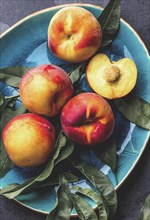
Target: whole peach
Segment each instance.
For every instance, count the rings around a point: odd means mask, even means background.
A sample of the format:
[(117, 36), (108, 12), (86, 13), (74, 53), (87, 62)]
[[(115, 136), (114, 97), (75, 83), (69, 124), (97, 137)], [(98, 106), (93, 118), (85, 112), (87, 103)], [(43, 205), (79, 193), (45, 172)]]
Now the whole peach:
[(102, 32), (100, 24), (91, 12), (81, 7), (75, 6), (69, 6), (61, 9), (53, 16), (50, 22), (48, 29), (48, 45), (51, 51), (59, 58), (66, 61), (73, 62), (78, 63), (76, 62), (81, 62), (91, 57), (97, 51), (100, 46), (102, 38)]
[(82, 93), (74, 97), (67, 102), (63, 108), (62, 112), (61, 113), (61, 121), (62, 127), (66, 136), (75, 142), (76, 142), (82, 145), (95, 145), (105, 141), (105, 140), (109, 138), (113, 131), (114, 125), (114, 116), (110, 106), (109, 106), (108, 102), (98, 95), (94, 93), (88, 92), (90, 93)]
[(42, 64), (28, 71), (22, 78), (19, 87), (20, 96), (22, 101), (28, 110), (35, 113), (51, 117), (56, 115), (60, 112), (66, 101), (68, 101), (71, 97), (73, 93), (73, 86), (69, 77), (65, 71), (57, 66), (53, 65)]
[(2, 133), (2, 138), (7, 152), (11, 160), (17, 165), (23, 167), (32, 167), (40, 165), (46, 161), (53, 152), (54, 148), (55, 140), (55, 130), (52, 124), (41, 116), (31, 113), (26, 113), (28, 114), (23, 114), (15, 117), (11, 120), (8, 123), (5, 127)]

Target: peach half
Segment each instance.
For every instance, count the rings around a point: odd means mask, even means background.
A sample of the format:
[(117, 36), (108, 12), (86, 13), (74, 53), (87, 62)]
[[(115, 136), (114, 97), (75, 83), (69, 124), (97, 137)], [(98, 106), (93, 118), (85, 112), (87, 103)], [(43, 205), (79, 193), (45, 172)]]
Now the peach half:
[(44, 64), (36, 67), (28, 71), (22, 78), (19, 87), (20, 96), (23, 103), (29, 111), (39, 114), (47, 116), (52, 117), (56, 115), (60, 112), (66, 101), (68, 101), (71, 97), (73, 93), (73, 86), (71, 81), (69, 77), (65, 71), (57, 66), (53, 65)]
[(78, 63), (83, 61), (94, 55), (100, 46), (102, 38), (102, 32), (101, 27), (99, 23), (92, 13), (85, 9), (81, 7), (75, 6), (69, 6), (61, 9), (53, 16), (50, 22), (48, 29), (48, 45), (50, 50), (59, 58), (66, 61)]
[(98, 144), (103, 142), (110, 137), (113, 131), (114, 125), (114, 116), (110, 106), (107, 101), (98, 95), (94, 93), (89, 92), (87, 93), (82, 93), (74, 97), (67, 102), (63, 108), (62, 112), (61, 113), (61, 122), (63, 130), (67, 137), (71, 139), (73, 141), (82, 145), (88, 145), (90, 146)]
[(106, 54), (97, 54), (92, 58), (88, 64), (86, 71), (87, 80), (91, 88), (98, 94), (108, 99), (113, 99), (122, 97), (128, 94), (134, 87), (136, 83), (137, 79), (137, 69), (135, 64), (132, 60), (128, 58), (124, 58), (116, 62), (110, 61)]
[(11, 160), (17, 165), (21, 167), (33, 167), (38, 166), (45, 162), (50, 156), (53, 153), (55, 141), (55, 130), (52, 124), (48, 121), (42, 117), (32, 113), (26, 113), (28, 114), (23, 114), (15, 117), (11, 120), (8, 123), (5, 127), (2, 133), (2, 138), (7, 152)]

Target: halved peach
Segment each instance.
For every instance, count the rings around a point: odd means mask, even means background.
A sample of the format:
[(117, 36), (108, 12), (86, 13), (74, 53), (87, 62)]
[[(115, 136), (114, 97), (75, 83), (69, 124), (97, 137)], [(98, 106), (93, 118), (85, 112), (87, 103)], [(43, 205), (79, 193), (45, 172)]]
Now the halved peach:
[(135, 64), (132, 60), (128, 58), (124, 58), (116, 62), (111, 61), (107, 56), (107, 55), (101, 53), (94, 56), (89, 63), (86, 70), (87, 80), (91, 88), (98, 94), (108, 99), (113, 99), (122, 97), (128, 94), (134, 87), (136, 83), (137, 77), (137, 68)]

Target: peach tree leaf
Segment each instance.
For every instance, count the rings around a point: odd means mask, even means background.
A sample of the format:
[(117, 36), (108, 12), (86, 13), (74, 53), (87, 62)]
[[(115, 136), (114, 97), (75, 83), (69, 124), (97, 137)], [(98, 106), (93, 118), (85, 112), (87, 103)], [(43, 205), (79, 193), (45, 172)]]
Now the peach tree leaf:
[(17, 97), (19, 97), (19, 95), (8, 96), (0, 95), (0, 120), (2, 118), (3, 114), (4, 113), (6, 108), (9, 107), (13, 107)]
[(19, 83), (21, 78), (26, 72), (32, 68), (33, 67), (18, 66), (14, 66), (12, 67), (0, 68), (0, 80), (13, 87), (19, 88), (17, 87), (19, 87)]
[(0, 73), (0, 79), (3, 83), (4, 82), (9, 85), (13, 87), (19, 88), (17, 87), (19, 87), (19, 83), (21, 79), (21, 77), (9, 75), (7, 74)]
[[(41, 184), (36, 187), (38, 188), (43, 188), (52, 186), (57, 185), (59, 185), (59, 174), (54, 168), (53, 174), (49, 177), (51, 178), (49, 178), (41, 183)], [(67, 171), (63, 171), (63, 173), (62, 173), (64, 177), (65, 177), (67, 181), (71, 183), (73, 182), (77, 182), (79, 179), (77, 176), (68, 171), (67, 173)]]
[(71, 81), (73, 84), (79, 80), (82, 74), (86, 64), (86, 62), (83, 62), (83, 63), (76, 65), (75, 69), (70, 73), (68, 74), (71, 80)]
[(64, 177), (64, 176), (61, 175), (60, 178), (60, 184), (57, 192), (57, 196), (56, 203), (54, 208), (48, 215), (46, 219), (47, 220), (57, 220), (61, 219), (66, 220), (70, 220), (70, 215), (73, 207), (72, 204), (71, 197), (71, 193), (68, 182)]
[(94, 186), (98, 189), (105, 200), (107, 204), (109, 209), (109, 214), (111, 218), (114, 214), (116, 210), (117, 206), (117, 197), (116, 192), (112, 184), (108, 178), (108, 177), (99, 170), (85, 161), (76, 156), (73, 157), (69, 157), (69, 160), (73, 166), (81, 172)]
[(143, 99), (132, 93), (129, 94), (123, 98), (118, 99), (114, 100), (114, 102), (119, 111), (123, 114), (123, 116), (131, 122), (134, 123), (139, 126), (148, 130), (150, 130), (150, 103), (147, 102)]
[(59, 154), (59, 156), (55, 161), (55, 166), (59, 163), (67, 158), (73, 153), (74, 149), (74, 143), (68, 139), (67, 138), (67, 143), (66, 144), (61, 150)]
[(103, 143), (98, 146), (96, 146), (93, 150), (97, 156), (98, 157), (102, 160), (102, 162), (106, 164), (110, 167), (114, 174), (115, 174), (116, 169), (117, 155), (117, 149), (115, 140), (113, 136), (110, 137), (110, 138)]
[(78, 186), (74, 186), (76, 187), (73, 187), (73, 191), (74, 189), (78, 195), (79, 194), (80, 196), (80, 194), (90, 198), (91, 199), (97, 204), (98, 214), (99, 219), (107, 220), (108, 218), (108, 216), (109, 212), (107, 215), (107, 211), (103, 200), (100, 194), (96, 193), (96, 192), (89, 188), (84, 188), (84, 189)]
[(120, 24), (121, 10), (121, 0), (110, 0), (108, 4), (102, 12), (100, 16), (97, 19), (99, 22), (101, 26), (102, 30), (103, 37), (102, 38), (102, 42), (100, 48), (103, 48), (107, 46), (113, 41), (117, 34), (119, 29)]
[(7, 153), (6, 152), (4, 145), (1, 139), (0, 144), (1, 145), (0, 148), (1, 153), (0, 156), (0, 178), (1, 178), (6, 175), (7, 172), (15, 166), (11, 160), (10, 159)]
[(79, 219), (84, 220), (88, 219), (89, 220), (98, 220), (98, 217), (96, 213), (90, 204), (86, 201), (80, 196), (76, 194), (72, 194), (72, 200), (74, 207), (75, 208), (78, 215)]

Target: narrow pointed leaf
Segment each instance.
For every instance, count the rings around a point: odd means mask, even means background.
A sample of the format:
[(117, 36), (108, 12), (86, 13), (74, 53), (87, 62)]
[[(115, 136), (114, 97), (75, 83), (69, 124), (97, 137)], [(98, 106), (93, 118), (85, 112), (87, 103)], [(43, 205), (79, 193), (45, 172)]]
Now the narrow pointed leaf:
[(0, 144), (1, 145), (0, 148), (1, 153), (0, 158), (0, 178), (1, 178), (5, 176), (7, 172), (15, 166), (13, 162), (11, 160), (6, 152), (4, 145), (1, 139)]
[(78, 196), (80, 195), (72, 194), (72, 198), (74, 207), (75, 208), (80, 220), (98, 220), (98, 218), (95, 212), (91, 206), (92, 205), (89, 205), (87, 201), (85, 201), (82, 197)]
[(111, 168), (114, 174), (115, 174), (116, 164), (117, 154), (117, 150), (116, 143), (113, 137), (110, 137), (109, 139), (99, 146), (97, 146), (94, 150), (95, 154), (106, 164)]
[(68, 139), (66, 144), (61, 150), (58, 158), (56, 159), (55, 164), (56, 165), (60, 162), (67, 158), (73, 153), (74, 149), (74, 143), (71, 141), (69, 140)]
[(0, 123), (1, 131), (9, 121), (13, 118), (18, 115), (23, 114), (27, 112), (27, 110), (23, 104), (21, 104), (19, 108), (15, 110), (13, 108), (6, 106), (3, 110), (1, 118), (1, 122), (0, 120), (1, 124)]
[(18, 88), (19, 86), (19, 82), (20, 84), (21, 77), (17, 76), (15, 76), (7, 74), (3, 73), (5, 74), (1, 73), (0, 74), (0, 79), (3, 83), (4, 82), (9, 85), (13, 87), (14, 87)]
[(80, 78), (81, 74), (82, 75), (84, 67), (85, 67), (85, 63), (81, 63), (83, 64), (78, 64), (76, 68), (69, 74), (69, 76), (72, 82), (73, 83), (77, 82)]
[(80, 187), (76, 186), (72, 189), (74, 190), (78, 193), (88, 197), (92, 199), (97, 205), (98, 212), (99, 216), (99, 219), (107, 220), (108, 218), (107, 212), (102, 198), (100, 194), (98, 194), (91, 189), (90, 188), (86, 188), (84, 189)]
[(102, 42), (100, 48), (103, 48), (109, 45), (113, 40), (116, 36), (117, 33), (119, 29), (120, 24), (121, 10), (121, 0), (111, 0), (102, 12), (100, 16), (97, 19), (101, 25), (103, 35), (102, 40)]
[(150, 218), (150, 194), (149, 194), (144, 202), (144, 203), (141, 209), (140, 214), (139, 220), (149, 220)]
[(109, 209), (110, 216), (111, 218), (114, 214), (116, 210), (117, 204), (117, 197), (116, 192), (112, 184), (108, 178), (102, 172), (96, 168), (92, 166), (85, 161), (81, 159), (77, 158), (70, 157), (69, 160), (75, 168), (77, 168), (92, 184), (99, 189), (100, 192), (106, 201), (108, 205)]
[(3, 114), (4, 113), (6, 108), (9, 107), (13, 107), (15, 102), (18, 96), (19, 98), (19, 95), (8, 96), (4, 96), (0, 95), (0, 120), (2, 118)]
[(14, 198), (13, 193), (18, 190), (24, 188), (22, 187), (26, 187), (27, 184), (31, 183), (34, 179), (35, 178), (31, 178), (27, 180), (23, 183), (21, 184), (14, 183), (7, 186), (2, 189), (0, 189), (0, 195), (4, 195), (6, 197), (10, 199)]
[(4, 75), (4, 74), (17, 77), (21, 77), (28, 71), (33, 67), (18, 66), (11, 66), (13, 67), (0, 68), (0, 73)]
[(150, 130), (150, 103), (147, 102), (143, 99), (132, 93), (126, 96), (126, 97), (114, 100), (114, 102), (119, 111), (123, 114), (125, 118), (139, 126), (146, 129)]
[(70, 220), (70, 217), (72, 208), (71, 193), (70, 191), (68, 182), (66, 181), (64, 177), (61, 177), (60, 182), (61, 180), (61, 183), (57, 192), (57, 198), (56, 203), (54, 208), (49, 214), (46, 219), (47, 220)]
[[(57, 185), (59, 185), (59, 177), (58, 172), (56, 175), (52, 175), (48, 180), (41, 182), (41, 184), (37, 186), (37, 188), (41, 188)], [(66, 178), (69, 183), (76, 182), (80, 179), (79, 178), (70, 172), (63, 172), (63, 176)]]

